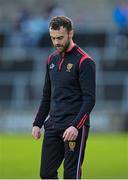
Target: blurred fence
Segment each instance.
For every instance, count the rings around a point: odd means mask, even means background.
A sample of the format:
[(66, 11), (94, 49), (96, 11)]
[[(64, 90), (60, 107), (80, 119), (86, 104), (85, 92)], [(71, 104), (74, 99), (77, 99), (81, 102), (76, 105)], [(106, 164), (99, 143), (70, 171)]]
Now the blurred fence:
[[(39, 105), (42, 93), (45, 71), (45, 66), (48, 54), (52, 52), (53, 50), (48, 34), (45, 34), (40, 41), (39, 45), (35, 48), (15, 47), (8, 47), (4, 46), (4, 34), (0, 34), (0, 39), (0, 105), (0, 131), (27, 131), (31, 129), (31, 125)], [(82, 47), (85, 51), (89, 53), (96, 62), (97, 70), (97, 98), (96, 105), (93, 111), (91, 124), (93, 130), (107, 131), (120, 130), (128, 131), (128, 125), (127, 121), (128, 113), (128, 53), (127, 48), (119, 47), (117, 41), (118, 36), (116, 32), (112, 30), (110, 34), (106, 31), (102, 32), (90, 31), (77, 31), (74, 38), (76, 43)]]

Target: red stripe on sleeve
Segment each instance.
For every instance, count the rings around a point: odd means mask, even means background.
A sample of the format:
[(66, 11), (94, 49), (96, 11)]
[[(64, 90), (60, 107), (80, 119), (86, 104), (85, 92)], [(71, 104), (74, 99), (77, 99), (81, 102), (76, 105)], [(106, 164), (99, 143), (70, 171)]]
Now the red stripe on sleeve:
[(83, 55), (81, 59), (80, 58), (79, 67), (80, 69), (80, 65), (87, 59), (90, 58), (91, 60), (91, 57), (85, 52), (79, 48), (76, 50), (82, 55)]
[(78, 125), (77, 126), (78, 129), (80, 129), (88, 118), (88, 115), (86, 113), (80, 121)]
[(51, 59), (52, 55), (49, 55), (48, 59), (49, 60), (47, 61), (49, 66)]

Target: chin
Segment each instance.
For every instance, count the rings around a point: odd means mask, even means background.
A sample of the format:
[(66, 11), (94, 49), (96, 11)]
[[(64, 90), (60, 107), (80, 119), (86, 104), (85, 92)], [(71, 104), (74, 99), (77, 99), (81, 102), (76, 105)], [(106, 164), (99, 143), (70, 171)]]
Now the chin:
[(65, 51), (66, 50), (62, 49), (56, 48), (57, 51), (61, 53)]

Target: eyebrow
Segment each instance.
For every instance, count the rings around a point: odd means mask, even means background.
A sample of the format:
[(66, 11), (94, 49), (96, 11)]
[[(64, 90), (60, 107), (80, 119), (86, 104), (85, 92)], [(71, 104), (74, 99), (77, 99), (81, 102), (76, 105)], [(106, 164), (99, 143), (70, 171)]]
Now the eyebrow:
[(51, 36), (51, 38), (55, 39), (59, 39), (64, 37), (65, 36), (61, 36), (55, 37)]

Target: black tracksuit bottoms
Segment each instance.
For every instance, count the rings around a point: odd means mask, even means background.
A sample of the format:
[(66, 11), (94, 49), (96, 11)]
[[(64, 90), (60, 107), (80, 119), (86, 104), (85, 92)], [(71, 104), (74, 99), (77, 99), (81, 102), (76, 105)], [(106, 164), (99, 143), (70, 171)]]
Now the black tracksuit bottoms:
[(52, 122), (47, 122), (46, 125), (44, 125), (45, 130), (42, 148), (41, 162), (40, 171), (40, 177), (43, 179), (57, 179), (58, 177), (58, 173), (57, 171), (61, 164), (64, 159), (64, 179), (81, 179), (81, 166), (83, 162), (85, 149), (89, 131), (89, 127), (83, 126), (79, 131), (77, 139), (74, 141), (70, 141), (64, 142), (63, 140), (63, 136), (64, 130), (59, 130), (55, 128), (54, 127), (51, 123)]

